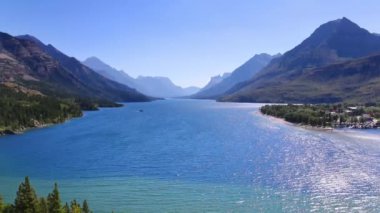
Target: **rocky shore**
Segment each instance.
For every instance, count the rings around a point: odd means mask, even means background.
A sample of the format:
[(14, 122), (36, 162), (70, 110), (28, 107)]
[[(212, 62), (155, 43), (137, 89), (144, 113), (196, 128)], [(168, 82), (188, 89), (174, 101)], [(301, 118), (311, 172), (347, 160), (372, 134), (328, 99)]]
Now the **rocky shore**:
[(0, 129), (0, 136), (11, 135), (22, 134), (27, 131), (32, 129), (41, 128), (47, 127), (53, 125), (63, 123), (75, 117), (69, 117), (62, 121), (58, 121), (53, 123), (42, 123), (36, 120), (32, 121), (33, 125), (28, 127), (21, 127), (17, 129), (10, 129), (6, 128)]

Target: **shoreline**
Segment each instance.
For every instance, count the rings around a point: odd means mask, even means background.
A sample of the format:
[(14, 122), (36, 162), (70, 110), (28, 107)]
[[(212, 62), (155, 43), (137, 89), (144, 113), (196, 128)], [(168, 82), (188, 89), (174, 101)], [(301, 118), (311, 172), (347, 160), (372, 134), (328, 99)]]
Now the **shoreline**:
[[(340, 135), (345, 137), (362, 141), (362, 140), (375, 142), (379, 142), (380, 140), (380, 128), (373, 128), (369, 129), (361, 128), (350, 128), (342, 127), (344, 128), (323, 127), (313, 126), (293, 123), (289, 122), (282, 118), (275, 117), (270, 115), (267, 115), (259, 111), (256, 113), (258, 113), (270, 120), (272, 122), (274, 122), (278, 124), (282, 124), (295, 127), (298, 128), (308, 131), (325, 133), (334, 134)], [(372, 130), (374, 132), (368, 132)]]
[(23, 134), (28, 131), (31, 130), (36, 129), (49, 127), (55, 125), (62, 124), (70, 120), (77, 118), (81, 118), (84, 116), (84, 112), (91, 112), (98, 111), (102, 108), (116, 108), (125, 106), (125, 104), (123, 103), (117, 103), (120, 104), (116, 106), (102, 107), (98, 107), (95, 109), (91, 109), (81, 110), (81, 115), (79, 116), (70, 117), (66, 118), (61, 122), (51, 123), (47, 123), (39, 124), (35, 126), (31, 127), (21, 127), (21, 128), (16, 130), (12, 130), (8, 129), (0, 130), (0, 137), (5, 136), (14, 135), (18, 135)]
[(380, 107), (359, 105), (352, 106), (348, 105), (310, 105), (306, 104), (302, 105), (297, 105), (289, 104), (287, 105), (266, 105), (260, 108), (260, 112), (263, 114), (285, 120), (295, 125), (310, 129), (325, 129), (329, 130), (340, 129), (380, 129), (380, 123), (379, 119), (380, 115)]
[[(317, 132), (329, 134), (335, 134), (349, 138), (354, 139), (361, 141), (363, 140), (367, 141), (378, 142), (380, 141), (380, 133), (379, 128), (375, 129), (376, 128), (370, 129), (362, 129), (356, 128), (358, 129), (348, 128), (336, 128), (328, 127), (330, 128), (322, 127), (315, 127), (308, 125), (304, 125), (292, 123), (284, 120), (284, 119), (264, 114), (260, 112), (256, 112), (258, 113), (270, 120), (270, 121), (278, 124), (282, 124), (302, 129), (306, 131), (311, 131), (317, 133)], [(367, 130), (372, 130), (373, 132), (372, 133)]]
[(258, 112), (258, 113), (265, 117), (269, 118), (269, 119), (274, 121), (278, 123), (281, 123), (293, 126), (298, 127), (305, 129), (311, 130), (322, 131), (330, 131), (334, 130), (334, 128), (328, 127), (321, 127), (308, 125), (293, 123), (285, 120), (285, 119), (269, 115), (263, 113), (259, 111)]
[(62, 124), (68, 121), (76, 118), (80, 118), (83, 117), (83, 112), (82, 115), (77, 117), (74, 117), (66, 118), (64, 121), (55, 123), (45, 123), (41, 124), (31, 127), (21, 127), (21, 128), (17, 130), (13, 130), (5, 129), (0, 131), (0, 137), (3, 136), (15, 135), (19, 135), (23, 134), (28, 131), (36, 129), (40, 129), (48, 127), (55, 125)]
[[(298, 127), (309, 130), (320, 131), (324, 131), (324, 132), (336, 130), (367, 130), (369, 129), (359, 128), (342, 128), (326, 127), (314, 126), (302, 124), (289, 122), (282, 118), (277, 117), (265, 114), (260, 111), (258, 111), (258, 113), (265, 117), (269, 118), (269, 119), (274, 121), (278, 123), (281, 123), (293, 126)], [(375, 130), (379, 128), (373, 128)]]

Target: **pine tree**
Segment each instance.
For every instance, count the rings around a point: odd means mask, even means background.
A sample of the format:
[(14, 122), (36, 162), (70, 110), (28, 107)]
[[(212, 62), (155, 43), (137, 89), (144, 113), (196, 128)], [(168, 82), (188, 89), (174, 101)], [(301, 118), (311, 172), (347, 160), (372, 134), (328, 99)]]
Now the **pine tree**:
[(49, 213), (48, 208), (48, 204), (45, 198), (41, 197), (43, 198), (40, 198), (39, 203), (39, 213)]
[(84, 200), (83, 203), (82, 209), (82, 213), (90, 213), (91, 212), (88, 205), (87, 200)]
[(25, 182), (20, 184), (19, 187), (15, 201), (15, 211), (18, 213), (34, 213), (38, 212), (38, 200), (35, 191), (31, 185), (29, 179), (29, 177), (25, 177)]
[(79, 205), (75, 199), (73, 201), (72, 200), (70, 205), (71, 207), (71, 213), (81, 213), (81, 209), (80, 204)]
[(7, 204), (9, 205), (5, 205), (2, 210), (2, 213), (15, 213), (16, 211), (14, 205), (13, 205)]
[(49, 193), (48, 198), (48, 207), (49, 213), (61, 213), (61, 202), (58, 187), (57, 183), (54, 184), (54, 188), (52, 192), (53, 193)]
[(70, 208), (67, 202), (66, 203), (63, 207), (63, 213), (70, 213)]
[(2, 210), (4, 207), (3, 199), (0, 195), (0, 212), (2, 212)]

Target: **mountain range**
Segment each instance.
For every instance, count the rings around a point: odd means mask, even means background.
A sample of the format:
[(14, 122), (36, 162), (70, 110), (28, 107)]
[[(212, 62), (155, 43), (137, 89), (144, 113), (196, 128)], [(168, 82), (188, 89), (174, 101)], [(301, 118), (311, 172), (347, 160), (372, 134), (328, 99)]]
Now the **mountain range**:
[(317, 28), (311, 35), (300, 44), (280, 57), (274, 59), (265, 67), (255, 74), (252, 78), (245, 82), (236, 85), (219, 98), (220, 101), (251, 102), (279, 102), (302, 103), (324, 103), (349, 101), (354, 102), (363, 102), (380, 101), (379, 78), (380, 68), (379, 64), (380, 54), (380, 36), (369, 32), (346, 18), (336, 20), (326, 23)]
[(167, 77), (145, 77), (141, 76), (134, 78), (125, 73), (110, 66), (95, 57), (88, 58), (83, 63), (63, 53), (50, 44), (45, 44), (31, 35), (13, 36), (6, 33), (0, 33), (0, 86), (5, 86), (24, 93), (61, 98), (67, 98), (114, 101), (148, 101), (155, 97), (185, 97), (215, 99), (220, 101), (251, 102), (323, 103), (338, 102), (371, 102), (380, 101), (380, 35), (370, 32), (346, 18), (342, 18), (322, 24), (311, 35), (298, 45), (282, 55), (274, 55), (262, 54), (256, 55), (232, 72), (213, 77), (207, 85), (200, 90), (196, 87), (182, 88), (172, 83)]
[(229, 90), (236, 85), (245, 81), (251, 78), (259, 71), (263, 68), (274, 58), (280, 56), (278, 55), (272, 56), (268, 54), (263, 53), (254, 56), (242, 65), (236, 69), (231, 73), (225, 74), (219, 77), (220, 76), (213, 77), (207, 85), (199, 92), (190, 97), (195, 98), (214, 99), (220, 97)]
[(58, 50), (50, 44), (46, 45), (34, 37), (29, 35), (17, 36), (17, 37), (4, 33), (0, 33), (0, 83), (9, 87), (18, 88), (19, 90), (32, 92), (38, 94), (64, 98), (83, 98), (95, 100), (120, 101), (147, 101), (151, 99), (134, 89), (106, 78), (84, 65), (76, 59), (68, 56)]
[(225, 79), (229, 77), (232, 74), (230, 73), (223, 73), (225, 74), (215, 75), (217, 76), (212, 76), (207, 84), (196, 94), (194, 94), (194, 97), (198, 96), (198, 94), (200, 94), (204, 92), (205, 91), (206, 91), (215, 86)]
[(99, 59), (95, 57), (90, 57), (83, 61), (82, 63), (87, 66), (94, 70), (100, 74), (110, 79), (135, 89), (144, 94), (154, 97), (166, 98), (175, 97), (181, 97), (191, 95), (199, 91), (199, 88), (195, 87), (191, 87), (183, 88), (174, 84), (169, 78), (165, 77), (159, 77), (139, 76), (136, 78), (131, 77), (125, 72), (121, 70), (117, 70)]

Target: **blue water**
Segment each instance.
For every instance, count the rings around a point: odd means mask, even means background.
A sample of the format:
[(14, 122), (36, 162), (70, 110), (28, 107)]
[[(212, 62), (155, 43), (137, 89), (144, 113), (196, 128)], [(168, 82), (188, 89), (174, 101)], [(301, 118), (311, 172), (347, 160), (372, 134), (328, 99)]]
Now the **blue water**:
[(21, 135), (0, 137), (0, 192), (8, 203), (13, 201), (18, 185), (27, 174), (40, 195), (45, 195), (51, 190), (53, 183), (58, 181), (63, 201), (88, 199), (91, 207), (96, 212), (183, 212), (253, 212), (257, 211), (272, 212), (303, 212), (307, 211), (332, 212), (362, 211), (380, 212), (380, 131), (340, 131), (328, 132), (303, 129), (263, 115), (258, 112), (259, 104), (218, 103), (211, 101), (181, 100), (167, 100), (148, 103), (129, 103), (121, 108), (103, 109), (97, 112), (87, 112), (84, 117), (46, 128), (33, 130)]

